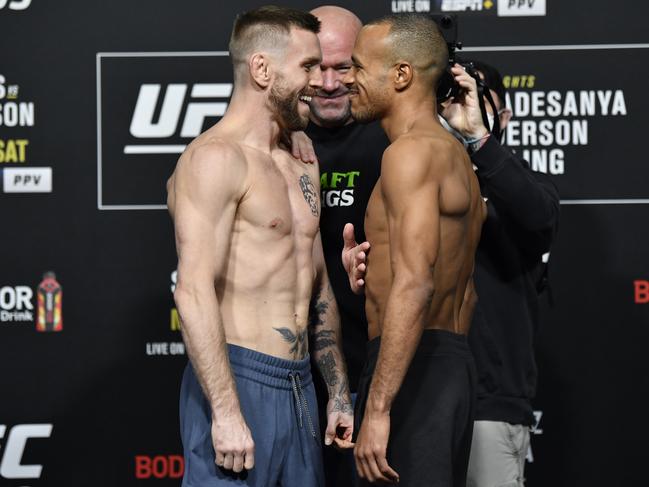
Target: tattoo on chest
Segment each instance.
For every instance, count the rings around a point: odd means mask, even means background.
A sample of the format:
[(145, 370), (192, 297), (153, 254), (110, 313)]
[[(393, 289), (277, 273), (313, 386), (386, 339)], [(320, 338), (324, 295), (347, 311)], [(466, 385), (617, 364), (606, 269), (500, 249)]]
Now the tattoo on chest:
[(294, 359), (301, 359), (306, 356), (308, 343), (307, 338), (307, 328), (300, 330), (298, 329), (296, 334), (288, 328), (282, 327), (284, 328), (274, 328), (282, 337), (284, 341), (291, 345), (290, 352), (293, 355)]
[(318, 202), (318, 198), (315, 187), (309, 176), (305, 174), (300, 177), (299, 182), (304, 198), (308, 204), (310, 208), (311, 212), (315, 217), (319, 216)]

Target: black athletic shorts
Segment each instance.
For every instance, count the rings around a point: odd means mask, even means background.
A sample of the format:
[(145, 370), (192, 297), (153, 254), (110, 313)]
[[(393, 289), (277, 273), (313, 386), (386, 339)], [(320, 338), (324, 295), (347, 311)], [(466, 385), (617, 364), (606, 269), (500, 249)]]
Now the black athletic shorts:
[[(442, 330), (425, 330), (402, 385), (393, 403), (390, 414), (391, 428), (387, 452), (388, 463), (400, 476), (399, 487), (465, 487), (466, 477), (472, 436), (475, 402), (476, 374), (475, 365), (465, 336)], [(359, 431), (380, 346), (380, 336), (368, 342), (368, 356), (360, 379), (355, 414), (355, 435)], [(360, 485), (369, 485), (361, 479)]]

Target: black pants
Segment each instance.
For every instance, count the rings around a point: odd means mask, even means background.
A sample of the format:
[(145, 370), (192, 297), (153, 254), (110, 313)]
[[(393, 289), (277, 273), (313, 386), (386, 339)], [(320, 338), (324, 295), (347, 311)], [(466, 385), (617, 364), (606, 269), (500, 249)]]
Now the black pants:
[[(420, 343), (400, 389), (393, 403), (390, 415), (391, 429), (387, 452), (388, 463), (400, 476), (399, 487), (465, 487), (472, 434), (475, 402), (476, 375), (475, 366), (465, 336), (441, 330), (425, 330)], [(368, 343), (368, 357), (360, 380), (355, 415), (355, 433), (359, 431), (380, 346), (380, 336)], [(360, 485), (369, 485), (364, 480)]]

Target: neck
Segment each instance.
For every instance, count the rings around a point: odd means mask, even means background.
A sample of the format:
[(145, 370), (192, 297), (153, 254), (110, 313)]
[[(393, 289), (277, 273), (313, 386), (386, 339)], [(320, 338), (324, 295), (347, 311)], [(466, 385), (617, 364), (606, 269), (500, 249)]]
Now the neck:
[(438, 122), (436, 94), (433, 92), (417, 96), (413, 93), (406, 93), (404, 92), (396, 96), (388, 112), (381, 118), (381, 125), (391, 142), (403, 135), (409, 132), (418, 121), (423, 120)]
[(226, 112), (220, 123), (230, 126), (237, 133), (239, 142), (268, 153), (277, 148), (282, 131), (280, 126), (267, 104), (267, 96), (265, 91), (235, 87)]

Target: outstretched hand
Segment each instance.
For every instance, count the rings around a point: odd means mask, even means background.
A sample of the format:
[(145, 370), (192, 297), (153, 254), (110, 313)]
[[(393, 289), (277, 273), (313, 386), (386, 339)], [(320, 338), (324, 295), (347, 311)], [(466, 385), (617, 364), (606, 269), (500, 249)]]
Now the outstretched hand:
[(366, 241), (360, 244), (357, 243), (355, 239), (354, 227), (351, 223), (347, 223), (343, 230), (343, 241), (342, 260), (343, 266), (348, 275), (351, 289), (356, 294), (363, 294), (365, 282), (364, 280), (366, 271), (366, 258), (370, 248), (370, 243)]

